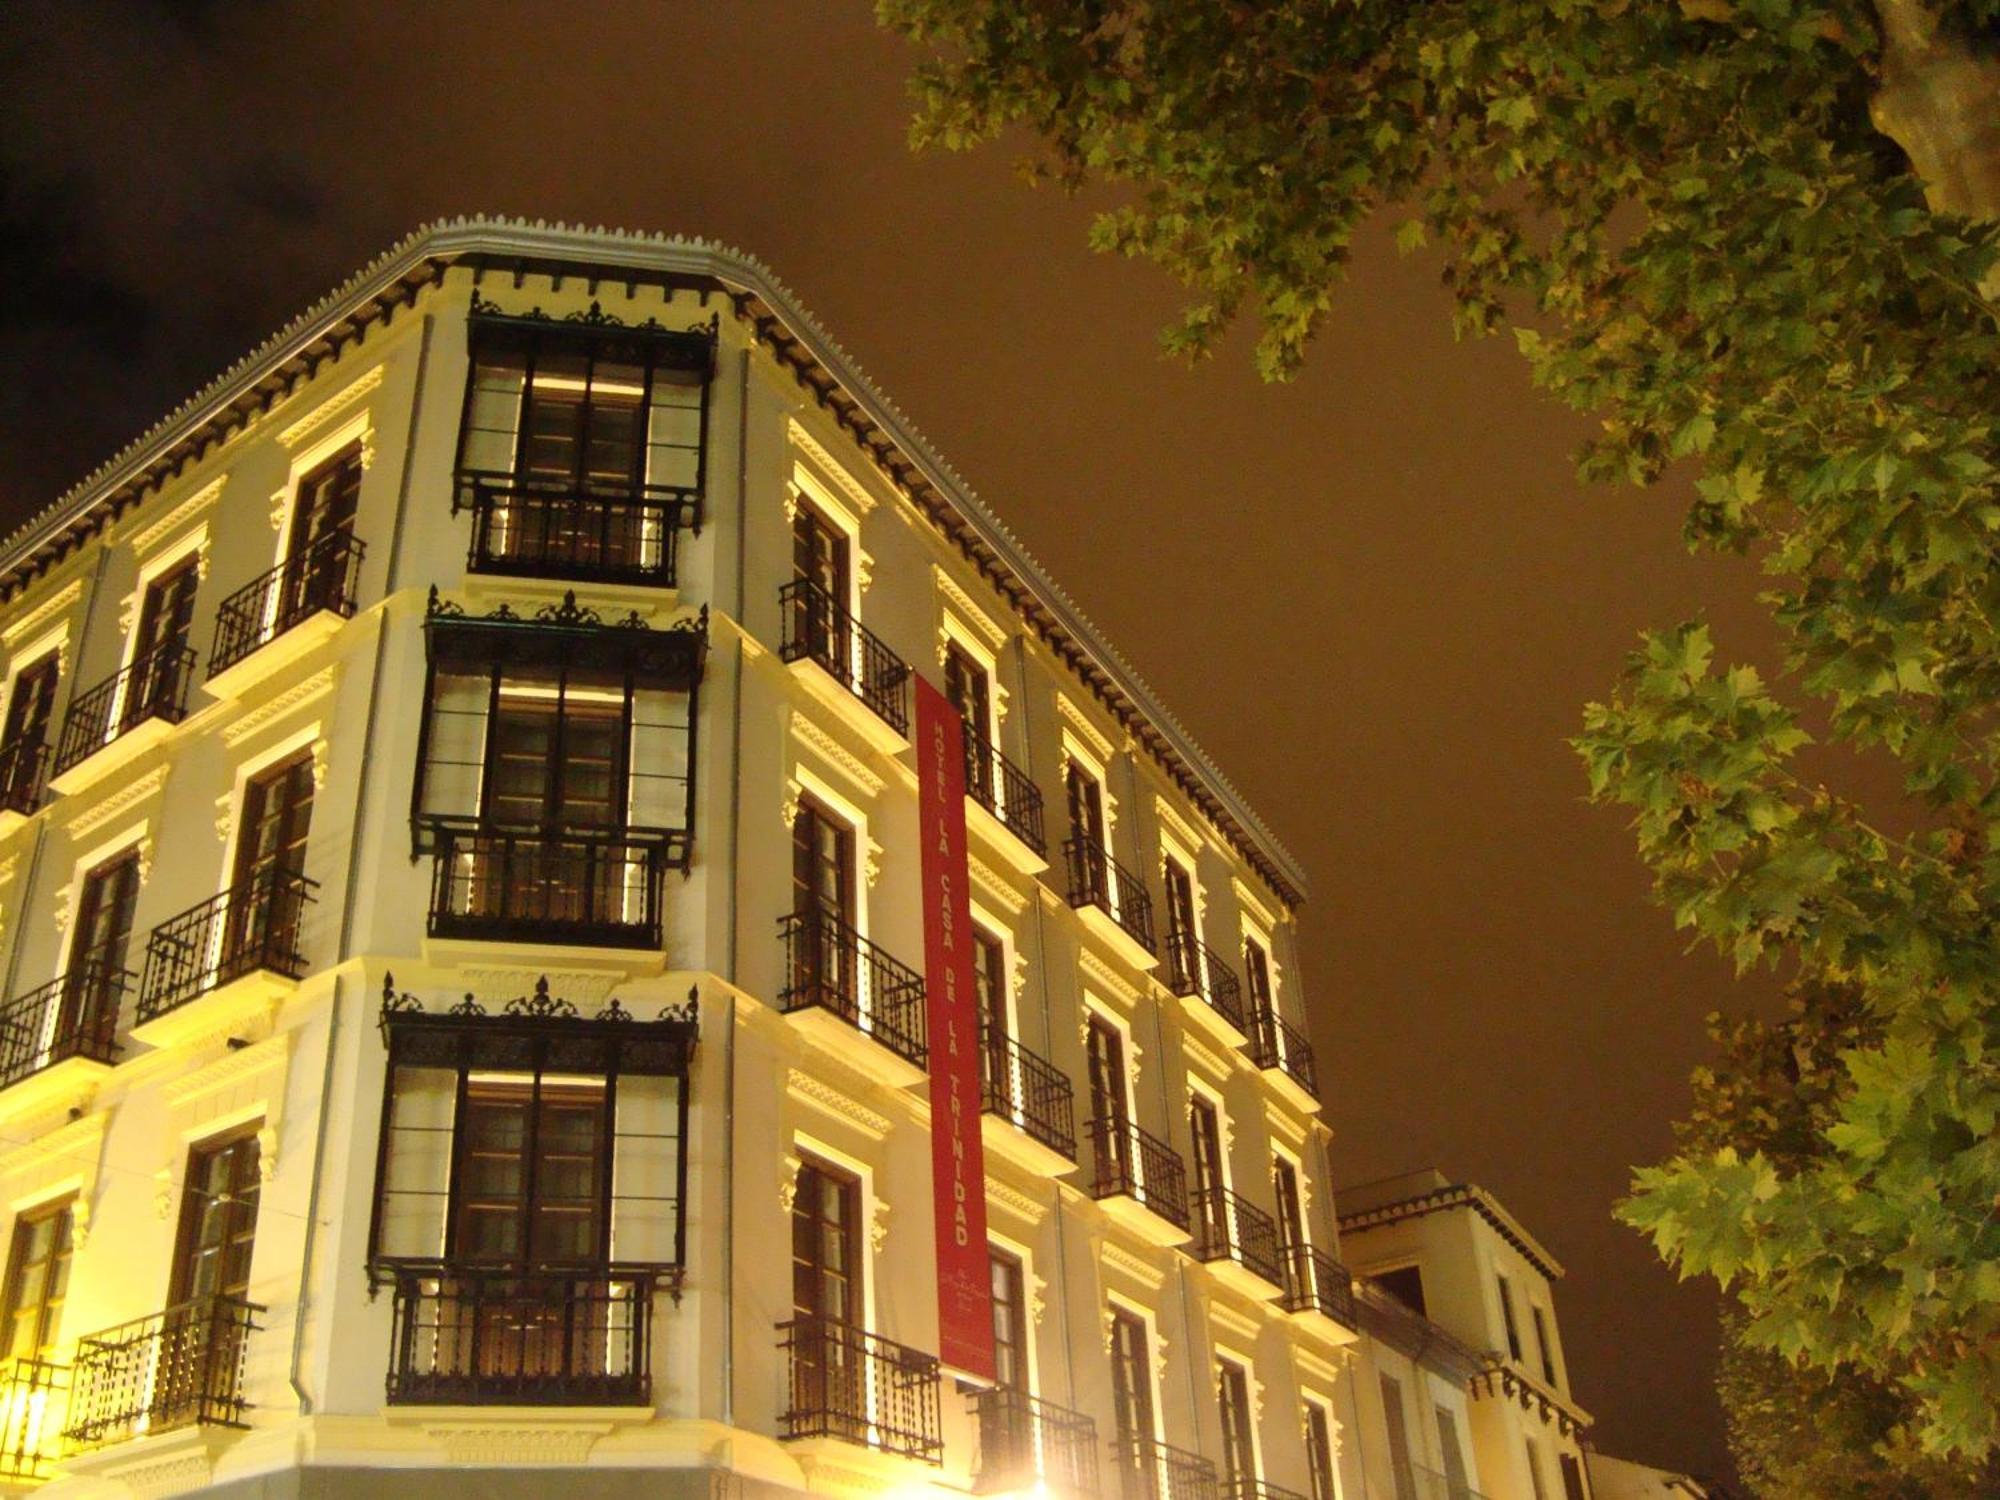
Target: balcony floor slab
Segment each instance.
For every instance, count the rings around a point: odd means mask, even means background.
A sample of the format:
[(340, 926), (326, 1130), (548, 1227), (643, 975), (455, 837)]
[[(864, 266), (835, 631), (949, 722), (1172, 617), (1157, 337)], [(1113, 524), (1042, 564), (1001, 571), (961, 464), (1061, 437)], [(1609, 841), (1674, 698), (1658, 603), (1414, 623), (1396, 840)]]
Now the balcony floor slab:
[(211, 675), (202, 685), (203, 693), (217, 701), (237, 701), (248, 695), (250, 690), (312, 654), (337, 634), (348, 622), (347, 618), (331, 610), (320, 610), (259, 645), (222, 672)]
[(982, 1115), (982, 1141), (987, 1152), (1015, 1164), (1036, 1175), (1053, 1178), (1064, 1176), (1076, 1170), (1078, 1163), (1072, 1158), (1034, 1138), (1024, 1128), (1007, 1117), (988, 1111)]
[(195, 996), (131, 1028), (133, 1039), (153, 1048), (167, 1048), (196, 1042), (208, 1037), (225, 1035), (255, 1039), (263, 1037), (282, 1003), (296, 993), (299, 981), (271, 970), (258, 969)]
[(786, 1013), (787, 1022), (816, 1049), (830, 1054), (858, 1072), (893, 1089), (911, 1088), (928, 1077), (925, 1071), (864, 1030), (826, 1008), (814, 1006)]
[(1279, 1295), (1281, 1289), (1279, 1284), (1233, 1258), (1223, 1258), (1204, 1262), (1204, 1268), (1217, 1282), (1242, 1295), (1254, 1300), (1267, 1301)]
[(1142, 971), (1150, 971), (1158, 967), (1159, 959), (1121, 926), (1110, 913), (1094, 903), (1088, 902), (1072, 907), (1089, 931), (1128, 965)]
[(49, 778), (48, 787), (52, 795), (73, 795), (135, 761), (162, 743), (177, 728), (176, 724), (154, 715), (142, 721), (107, 743), (102, 745), (75, 765)]
[(1184, 1246), (1191, 1238), (1191, 1232), (1177, 1225), (1130, 1194), (1119, 1192), (1095, 1200), (1109, 1217), (1148, 1243), (1164, 1247)]
[(877, 752), (893, 756), (909, 748), (909, 740), (817, 661), (809, 657), (802, 657), (785, 664), (792, 677), (807, 693), (865, 740)]
[(1049, 862), (975, 798), (968, 795), (965, 801), (968, 833), (984, 847), (994, 852), (1016, 871), (1029, 876), (1039, 875), (1049, 868)]
[(111, 1065), (86, 1056), (71, 1056), (52, 1063), (0, 1090), (0, 1125), (87, 1100), (113, 1071)]
[(1248, 1041), (1247, 1033), (1235, 1025), (1199, 994), (1176, 996), (1183, 1017), (1202, 1033), (1236, 1052), (1245, 1047)]

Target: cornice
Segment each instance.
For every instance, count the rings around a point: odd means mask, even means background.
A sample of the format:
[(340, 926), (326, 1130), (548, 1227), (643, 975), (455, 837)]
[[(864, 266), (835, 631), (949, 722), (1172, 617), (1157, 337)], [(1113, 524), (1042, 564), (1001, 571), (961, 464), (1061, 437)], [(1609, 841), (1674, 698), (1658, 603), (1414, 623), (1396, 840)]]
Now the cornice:
[(1089, 749), (1107, 766), (1115, 756), (1116, 744), (1092, 720), (1086, 712), (1066, 693), (1058, 691), (1056, 695), (1056, 705), (1061, 718), (1082, 738)]
[(65, 830), (72, 839), (87, 836), (149, 799), (160, 791), (172, 767), (172, 761), (164, 761), (146, 773), (131, 777), (102, 798), (79, 811), (64, 823)]
[(1039, 1225), (1048, 1215), (1051, 1206), (1046, 1202), (1035, 1198), (988, 1172), (985, 1186), (989, 1205), (1000, 1208), (1029, 1225)]
[(874, 1139), (885, 1139), (894, 1123), (890, 1117), (870, 1107), (827, 1080), (798, 1068), (790, 1068), (787, 1073), (787, 1091), (794, 1097), (834, 1117), (857, 1127)]
[(133, 531), (129, 539), (135, 554), (143, 557), (163, 541), (216, 503), (227, 480), (227, 475), (220, 475), (203, 485), (148, 525)]
[(46, 622), (73, 606), (82, 595), (82, 579), (73, 577), (69, 582), (56, 589), (30, 609), (0, 627), (0, 642), (11, 651), (21, 642), (28, 639)]
[(220, 729), (220, 735), (225, 746), (233, 749), (304, 704), (329, 691), (332, 687), (335, 668), (331, 664), (256, 704)]
[(1565, 1273), (1560, 1264), (1485, 1190), (1471, 1183), (1452, 1184), (1390, 1203), (1338, 1215), (1338, 1224), (1342, 1234), (1357, 1233), (1458, 1208), (1470, 1208), (1551, 1282), (1562, 1279)]
[(877, 507), (878, 500), (796, 417), (788, 419), (788, 440), (810, 460), (813, 467), (855, 506), (860, 517), (865, 517)]
[(933, 563), (931, 569), (937, 590), (949, 604), (953, 612), (982, 639), (988, 648), (998, 653), (1008, 640), (1008, 632), (989, 615), (942, 565)]
[(380, 386), (386, 374), (386, 365), (379, 362), (277, 433), (278, 442), (288, 449), (296, 447), (321, 427), (332, 422)]
[(814, 753), (829, 767), (844, 777), (869, 800), (878, 795), (886, 783), (886, 778), (872, 769), (861, 757), (840, 743), (833, 735), (807, 715), (794, 708), (790, 716), (790, 733), (797, 742)]
[(1017, 915), (1025, 908), (1028, 898), (1026, 893), (1018, 889), (1002, 875), (976, 857), (968, 854), (967, 861), (969, 879), (974, 890), (988, 897), (1010, 915)]
[(1092, 980), (1118, 1000), (1129, 1010), (1136, 1005), (1141, 997), (1141, 989), (1120, 973), (1091, 947), (1085, 944), (1078, 950), (1078, 965), (1085, 977)]
[(1107, 1238), (1099, 1248), (1099, 1260), (1106, 1270), (1120, 1274), (1149, 1293), (1157, 1293), (1164, 1285), (1167, 1275), (1165, 1268), (1128, 1249), (1115, 1240)]

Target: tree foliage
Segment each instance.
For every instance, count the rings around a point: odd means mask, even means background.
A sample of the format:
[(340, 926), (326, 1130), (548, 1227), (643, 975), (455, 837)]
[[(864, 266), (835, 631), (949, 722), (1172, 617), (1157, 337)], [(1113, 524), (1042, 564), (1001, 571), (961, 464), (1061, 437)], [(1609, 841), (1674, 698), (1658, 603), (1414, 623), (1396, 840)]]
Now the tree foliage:
[[(1578, 458), (1585, 476), (1651, 483), (1676, 459), (1700, 466), (1689, 543), (1749, 553), (1763, 567), (1786, 651), (1782, 684), (1716, 661), (1707, 629), (1691, 623), (1649, 635), (1613, 696), (1588, 709), (1579, 746), (1596, 799), (1627, 808), (1661, 900), (1681, 926), (1746, 966), (1782, 963), (1798, 980), (1852, 994), (1875, 1028), (1839, 1051), (1843, 1083), (1817, 1152), (1782, 1158), (1747, 1142), (1689, 1145), (1639, 1177), (1624, 1212), (1679, 1269), (1732, 1287), (1746, 1317), (1744, 1340), (1797, 1366), (1859, 1373), (1910, 1403), (1925, 1450), (1978, 1459), (2000, 1443), (2000, 1130), (2000, 386), (2000, 0), (877, 0), (882, 19), (929, 49), (917, 79), (916, 143), (966, 148), (1024, 124), (1043, 146), (1036, 170), (1066, 185), (1096, 178), (1126, 185), (1126, 201), (1094, 225), (1097, 246), (1161, 264), (1192, 292), (1168, 347), (1198, 357), (1241, 312), (1259, 317), (1258, 366), (1272, 378), (1291, 374), (1337, 290), (1355, 231), (1374, 214), (1404, 212), (1399, 243), (1434, 248), (1463, 333), (1512, 331), (1540, 386), (1600, 423)], [(1805, 728), (1897, 762), (1909, 804), (1864, 810), (1801, 769)]]

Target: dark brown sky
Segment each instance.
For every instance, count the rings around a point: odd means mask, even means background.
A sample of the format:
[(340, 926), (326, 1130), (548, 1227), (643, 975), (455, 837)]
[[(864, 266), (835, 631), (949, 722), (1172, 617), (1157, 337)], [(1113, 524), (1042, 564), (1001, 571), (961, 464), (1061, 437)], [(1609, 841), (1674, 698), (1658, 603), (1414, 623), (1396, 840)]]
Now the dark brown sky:
[(1019, 186), (1009, 150), (914, 160), (903, 144), (905, 49), (873, 28), (866, 0), (333, 3), (9, 0), (0, 13), (0, 469), (0, 523), (9, 526), (420, 220), (457, 212), (503, 212), (715, 236), (766, 259), (1084, 605), (1309, 866), (1307, 979), (1343, 1182), (1433, 1162), (1494, 1189), (1570, 1269), (1557, 1301), (1576, 1387), (1608, 1451), (1711, 1472), (1725, 1463), (1712, 1387), (1712, 1299), (1674, 1280), (1608, 1213), (1633, 1164), (1661, 1155), (1712, 1006), (1749, 1003), (1712, 959), (1687, 956), (1655, 908), (1618, 815), (1586, 807), (1568, 736), (1585, 699), (1606, 690), (1638, 629), (1707, 608), (1725, 643), (1759, 638), (1741, 566), (1686, 558), (1676, 540), (1682, 492), (1581, 491), (1566, 460), (1580, 423), (1542, 402), (1507, 344), (1454, 345), (1432, 265), (1364, 244), (1348, 292), (1296, 385), (1259, 385), (1241, 348), (1192, 374), (1155, 353), (1176, 294), (1152, 268), (1086, 252), (1087, 207)]

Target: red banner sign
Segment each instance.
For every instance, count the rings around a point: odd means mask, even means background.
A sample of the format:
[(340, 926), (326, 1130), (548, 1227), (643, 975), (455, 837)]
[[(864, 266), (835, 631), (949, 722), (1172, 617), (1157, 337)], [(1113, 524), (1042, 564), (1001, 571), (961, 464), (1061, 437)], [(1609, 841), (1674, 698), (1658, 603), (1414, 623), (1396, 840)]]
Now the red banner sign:
[(971, 1378), (992, 1382), (996, 1375), (986, 1219), (978, 1064), (979, 1026), (968, 897), (963, 720), (938, 688), (920, 677), (916, 682), (916, 719), (933, 1164), (934, 1216), (941, 1361)]

